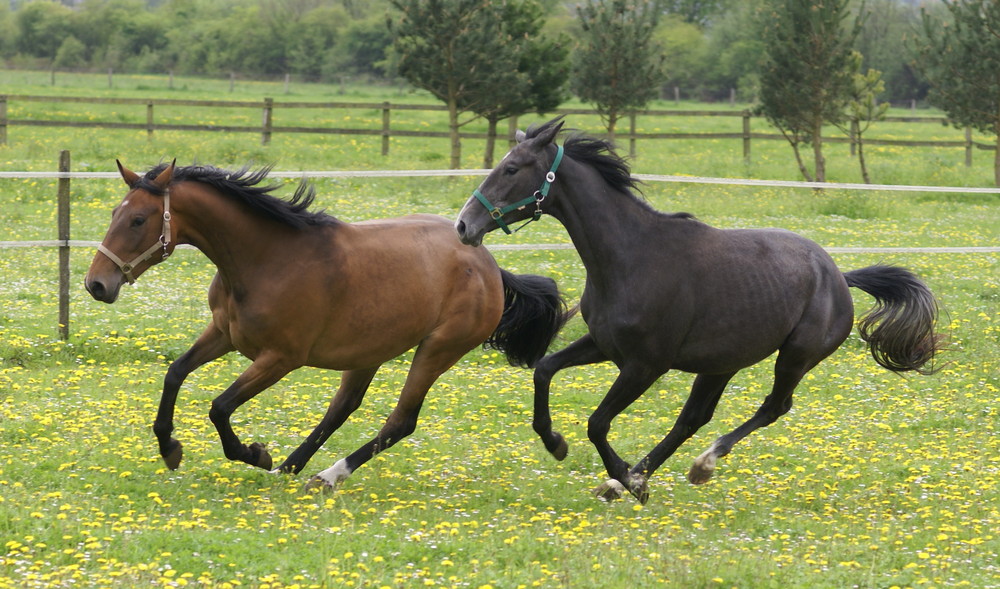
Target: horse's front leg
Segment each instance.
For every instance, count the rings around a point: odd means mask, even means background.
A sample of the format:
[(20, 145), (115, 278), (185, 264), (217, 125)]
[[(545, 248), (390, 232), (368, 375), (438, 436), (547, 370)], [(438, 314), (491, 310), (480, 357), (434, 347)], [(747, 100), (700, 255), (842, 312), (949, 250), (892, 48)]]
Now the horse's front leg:
[(180, 387), (188, 375), (199, 367), (234, 350), (228, 338), (211, 324), (201, 335), (192, 347), (171, 364), (165, 376), (162, 395), (153, 428), (158, 441), (159, 451), (169, 469), (174, 470), (178, 468), (182, 458), (182, 444), (172, 437), (174, 408)]
[(556, 373), (565, 368), (590, 364), (606, 361), (607, 357), (598, 350), (591, 336), (587, 334), (560, 351), (544, 357), (537, 362), (534, 373), (534, 406), (533, 429), (541, 438), (547, 450), (558, 460), (563, 460), (567, 455), (568, 447), (562, 435), (552, 430), (552, 423), (549, 404), (550, 383)]
[(612, 420), (642, 395), (656, 380), (661, 374), (644, 366), (634, 363), (622, 367), (621, 372), (598, 407), (588, 420), (588, 437), (597, 450), (611, 479), (596, 488), (593, 494), (610, 501), (620, 497), (623, 490), (627, 490), (643, 504), (648, 500), (648, 491), (646, 477), (640, 474), (630, 472), (630, 466), (615, 451), (608, 442), (607, 438)]
[(238, 460), (268, 470), (272, 470), (272, 460), (264, 445), (260, 443), (254, 443), (250, 445), (243, 444), (232, 428), (230, 421), (231, 416), (239, 407), (262, 391), (276, 383), (299, 365), (292, 365), (283, 357), (275, 353), (265, 352), (258, 356), (246, 371), (241, 374), (223, 393), (213, 400), (209, 415), (219, 434), (225, 456), (231, 460)]

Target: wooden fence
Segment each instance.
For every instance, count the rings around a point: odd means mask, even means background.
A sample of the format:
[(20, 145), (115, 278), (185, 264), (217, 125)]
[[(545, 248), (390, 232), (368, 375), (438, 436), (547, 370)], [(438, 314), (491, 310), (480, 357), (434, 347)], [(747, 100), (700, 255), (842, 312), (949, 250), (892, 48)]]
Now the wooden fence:
[[(145, 130), (150, 140), (157, 130), (188, 131), (215, 131), (260, 134), (261, 144), (268, 144), (275, 133), (301, 133), (339, 135), (381, 136), (381, 154), (388, 156), (391, 137), (416, 137), (449, 138), (447, 131), (421, 131), (392, 127), (392, 111), (446, 111), (446, 106), (380, 103), (326, 102), (276, 102), (271, 97), (260, 101), (235, 101), (41, 96), (33, 95), (0, 95), (0, 146), (8, 143), (8, 126), (30, 126)], [(616, 140), (628, 140), (630, 156), (635, 157), (637, 140), (702, 139), (733, 139), (742, 141), (743, 158), (750, 162), (752, 140), (781, 140), (783, 136), (775, 132), (751, 132), (751, 122), (755, 117), (748, 111), (674, 110), (642, 110), (628, 114), (628, 130), (616, 133)], [(133, 123), (104, 120), (63, 120), (8, 117), (8, 105), (13, 102), (76, 103), (145, 107), (145, 122)], [(283, 126), (273, 124), (275, 109), (380, 110), (382, 115), (380, 127), (366, 128)], [(189, 124), (156, 122), (155, 108), (168, 106), (215, 108), (242, 108), (258, 110), (261, 114), (261, 125), (230, 125), (209, 123)], [(741, 119), (739, 130), (711, 133), (637, 132), (637, 120), (641, 117), (727, 117)], [(927, 141), (865, 138), (865, 144), (917, 147), (965, 148), (965, 164), (971, 167), (973, 149), (995, 150), (995, 146), (973, 141), (971, 129), (965, 128), (964, 139)], [(926, 123), (942, 124), (947, 121), (942, 117), (907, 117), (884, 117), (883, 122)], [(830, 143), (850, 143), (853, 155), (856, 142), (854, 133), (847, 137), (828, 137), (823, 140)], [(597, 116), (597, 111), (586, 109), (557, 109), (554, 114), (579, 114)], [(508, 128), (503, 138), (512, 144), (518, 120), (514, 117), (508, 120)], [(486, 132), (461, 132), (460, 139), (487, 139)]]

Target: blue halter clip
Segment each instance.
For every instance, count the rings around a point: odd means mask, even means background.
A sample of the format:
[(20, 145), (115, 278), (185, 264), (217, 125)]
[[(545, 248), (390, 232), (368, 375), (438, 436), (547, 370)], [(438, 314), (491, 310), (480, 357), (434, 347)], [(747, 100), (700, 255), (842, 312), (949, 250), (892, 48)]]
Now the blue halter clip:
[[(555, 179), (555, 174), (561, 162), (563, 155), (563, 149), (562, 145), (557, 145), (557, 154), (539, 190), (534, 191), (533, 195), (502, 208), (492, 205), (486, 197), (477, 189), (473, 191), (473, 196), (488, 210), (490, 215), (504, 232), (509, 235), (523, 227), (529, 222), (539, 220), (542, 214), (541, 203), (547, 196), (552, 183)], [(519, 227), (512, 231), (502, 217), (508, 213), (524, 207), (535, 202), (536, 208), (532, 217)]]

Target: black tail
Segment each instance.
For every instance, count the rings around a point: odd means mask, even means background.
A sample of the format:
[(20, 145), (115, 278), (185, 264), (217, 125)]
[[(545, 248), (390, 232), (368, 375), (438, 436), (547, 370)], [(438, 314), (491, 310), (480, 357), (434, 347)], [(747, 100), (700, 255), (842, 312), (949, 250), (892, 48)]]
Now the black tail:
[(501, 268), (505, 296), (504, 309), (499, 325), (483, 346), (503, 352), (512, 366), (532, 367), (544, 354), (559, 331), (572, 314), (567, 312), (565, 303), (555, 282), (550, 278), (534, 275), (515, 275)]
[(936, 371), (933, 361), (935, 354), (941, 350), (943, 337), (935, 332), (935, 324), (938, 313), (938, 303), (929, 288), (916, 276), (905, 269), (893, 266), (877, 265), (844, 273), (847, 284), (865, 291), (876, 299), (876, 306), (859, 319), (858, 326), (862, 339), (867, 342), (875, 361), (889, 370), (900, 372), (912, 370), (922, 374), (929, 374)]

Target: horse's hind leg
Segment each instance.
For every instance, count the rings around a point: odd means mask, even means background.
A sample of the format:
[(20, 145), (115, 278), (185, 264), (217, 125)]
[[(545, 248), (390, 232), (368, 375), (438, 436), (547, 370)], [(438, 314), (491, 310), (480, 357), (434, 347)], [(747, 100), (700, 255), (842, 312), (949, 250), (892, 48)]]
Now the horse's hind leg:
[(713, 475), (718, 458), (727, 455), (735, 444), (756, 430), (771, 424), (791, 409), (793, 392), (801, 379), (818, 361), (801, 362), (788, 360), (788, 354), (783, 352), (778, 355), (775, 366), (775, 377), (771, 393), (765, 399), (760, 407), (751, 418), (731, 432), (720, 437), (704, 452), (695, 460), (688, 474), (688, 480), (695, 485), (707, 482)]
[(534, 407), (533, 428), (541, 438), (547, 450), (558, 460), (563, 460), (567, 453), (568, 447), (563, 437), (557, 432), (553, 431), (549, 405), (550, 382), (556, 373), (565, 368), (590, 364), (606, 361), (606, 356), (598, 350), (591, 336), (587, 334), (560, 351), (544, 357), (537, 362), (534, 373)]
[(339, 388), (320, 423), (302, 443), (275, 471), (281, 472), (298, 473), (326, 441), (332, 433), (336, 431), (361, 404), (367, 390), (379, 366), (373, 368), (343, 371)]
[(317, 474), (306, 485), (306, 489), (325, 488), (334, 488), (378, 453), (390, 447), (415, 431), (418, 417), (423, 401), (431, 385), (469, 350), (477, 344), (472, 343), (467, 346), (460, 345), (443, 335), (431, 335), (416, 350), (412, 364), (396, 406), (376, 436), (349, 456)]
[(211, 324), (190, 348), (170, 365), (164, 379), (163, 389), (159, 406), (153, 427), (154, 433), (158, 439), (159, 451), (169, 469), (174, 470), (178, 468), (182, 458), (182, 444), (172, 437), (174, 408), (180, 387), (188, 375), (202, 365), (220, 357), (233, 350), (230, 340)]

